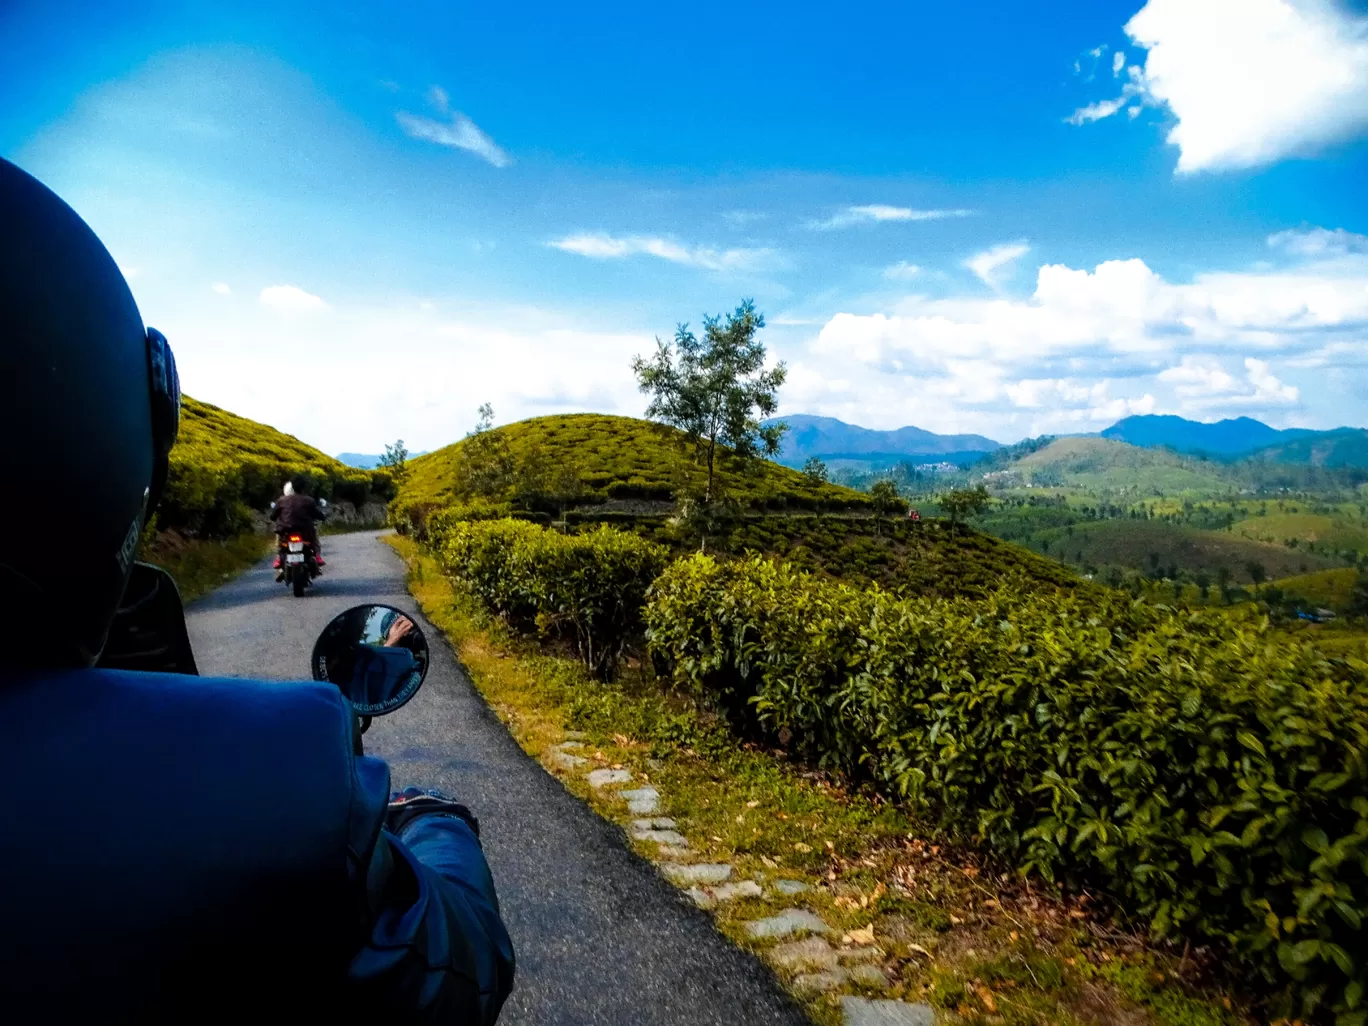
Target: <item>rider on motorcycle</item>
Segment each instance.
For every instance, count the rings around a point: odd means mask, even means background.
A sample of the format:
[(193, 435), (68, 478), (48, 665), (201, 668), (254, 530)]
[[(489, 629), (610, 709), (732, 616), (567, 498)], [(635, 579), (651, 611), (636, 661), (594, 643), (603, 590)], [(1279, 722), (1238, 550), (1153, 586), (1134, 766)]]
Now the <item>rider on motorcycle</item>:
[[(0, 160), (0, 433), (11, 441), (4, 468), (10, 482), (38, 483), (49, 500), (43, 545), (35, 545), (23, 504), (0, 504), (0, 623), (45, 622), (39, 637), (13, 637), (0, 651), (0, 803), (9, 811), (0, 845), (0, 1005), (14, 1022), (186, 1023), (207, 1020), (281, 1024), (493, 1023), (512, 985), (514, 960), (472, 814), (445, 795), (411, 789), (391, 796), (387, 765), (353, 752), (354, 713), (337, 688), (328, 684), (210, 678), (98, 666), (144, 530), (164, 488), (179, 418), (179, 384), (167, 341), (144, 324), (117, 265), (87, 225), (52, 192), (8, 162)], [(185, 637), (178, 601), (172, 601), (175, 623), (163, 624), (169, 636)], [(127, 660), (137, 647), (110, 645)]]
[[(324, 564), (315, 523), (326, 519), (327, 514), (308, 493), (308, 481), (302, 478), (297, 482), (285, 482), (281, 496), (272, 505), (268, 518), (276, 523), (275, 531), (282, 546), (290, 534), (299, 535), (313, 550), (317, 566), (321, 568)], [(283, 580), (283, 567), (278, 553), (273, 566), (278, 571), (277, 580)]]

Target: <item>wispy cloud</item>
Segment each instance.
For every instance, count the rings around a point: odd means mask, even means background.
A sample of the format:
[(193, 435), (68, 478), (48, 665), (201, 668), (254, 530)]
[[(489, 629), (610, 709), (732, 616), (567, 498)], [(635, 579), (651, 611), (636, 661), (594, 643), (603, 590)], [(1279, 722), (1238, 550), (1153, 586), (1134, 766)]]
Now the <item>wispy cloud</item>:
[(668, 238), (645, 236), (616, 237), (605, 233), (579, 233), (551, 241), (546, 244), (562, 251), (594, 259), (620, 259), (640, 255), (648, 255), (674, 263), (715, 271), (759, 271), (776, 265), (778, 253), (771, 248), (740, 248), (721, 250), (709, 247), (688, 246)]
[(277, 285), (264, 288), (259, 295), (259, 300), (262, 305), (279, 313), (294, 315), (318, 313), (329, 308), (321, 298), (293, 285)]
[(909, 280), (918, 276), (921, 272), (921, 267), (906, 261), (901, 261), (884, 269), (883, 277), (889, 280)]
[(429, 101), (440, 116), (440, 120), (403, 111), (396, 112), (396, 121), (404, 132), (411, 137), (474, 153), (495, 167), (503, 168), (512, 163), (512, 158), (463, 112), (451, 110), (446, 92), (438, 86), (433, 86), (429, 92)]
[(1368, 254), (1368, 236), (1350, 232), (1342, 228), (1333, 230), (1318, 227), (1307, 230), (1287, 230), (1270, 235), (1267, 240), (1269, 246), (1296, 256), (1312, 257), (1331, 256), (1342, 256), (1352, 254)]
[(970, 216), (974, 211), (963, 209), (919, 209), (881, 204), (871, 204), (846, 207), (825, 221), (810, 222), (810, 227), (818, 229), (835, 229), (863, 223), (898, 222), (916, 222)]
[(213, 291), (222, 295), (230, 295), (232, 290), (229, 285), (223, 282), (219, 282), (212, 285), (211, 287)]
[(964, 266), (995, 290), (999, 287), (1003, 271), (1016, 261), (1030, 251), (1030, 245), (1024, 241), (999, 244), (975, 255), (964, 262)]

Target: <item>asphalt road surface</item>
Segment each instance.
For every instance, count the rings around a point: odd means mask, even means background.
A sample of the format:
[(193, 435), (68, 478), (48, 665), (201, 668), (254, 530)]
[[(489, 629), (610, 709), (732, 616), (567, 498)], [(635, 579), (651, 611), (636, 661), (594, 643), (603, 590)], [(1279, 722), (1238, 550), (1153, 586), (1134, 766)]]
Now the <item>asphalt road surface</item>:
[(757, 959), (733, 947), (713, 929), (710, 919), (630, 849), (622, 831), (596, 816), (523, 752), (476, 692), (442, 636), (421, 616), (404, 586), (404, 565), (391, 548), (369, 533), (324, 537), (325, 574), (304, 598), (295, 599), (264, 562), (188, 608), (189, 630), (201, 674), (279, 679), (307, 679), (313, 643), (332, 616), (356, 604), (384, 601), (414, 614), (433, 650), (429, 674), (420, 693), (397, 713), (376, 720), (366, 736), (367, 751), (389, 761), (396, 789), (411, 783), (438, 787), (466, 802), (481, 820), (483, 841), (518, 958), (516, 985), (499, 1022), (509, 1024), (630, 1026), (736, 1024), (803, 1024), (808, 1022)]

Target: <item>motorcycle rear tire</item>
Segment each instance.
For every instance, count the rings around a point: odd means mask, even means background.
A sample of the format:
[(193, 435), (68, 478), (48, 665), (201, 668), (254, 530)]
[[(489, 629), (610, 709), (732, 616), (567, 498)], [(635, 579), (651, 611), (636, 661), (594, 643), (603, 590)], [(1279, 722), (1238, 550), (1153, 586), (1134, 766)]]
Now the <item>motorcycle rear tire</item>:
[(296, 569), (292, 576), (291, 583), (294, 597), (303, 597), (308, 583), (308, 579), (306, 574), (302, 567)]

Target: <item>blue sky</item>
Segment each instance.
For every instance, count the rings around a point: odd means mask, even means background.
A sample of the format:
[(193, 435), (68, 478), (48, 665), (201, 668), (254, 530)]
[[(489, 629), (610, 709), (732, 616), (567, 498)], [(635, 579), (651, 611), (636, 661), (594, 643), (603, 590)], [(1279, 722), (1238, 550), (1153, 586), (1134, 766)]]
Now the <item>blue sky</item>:
[(0, 9), (0, 153), (45, 180), (89, 220), (126, 271), (145, 320), (172, 338), (188, 393), (276, 425), (332, 451), (374, 451), (396, 436), (424, 449), (461, 437), (486, 399), (502, 421), (567, 409), (640, 414), (628, 361), (675, 328), (753, 296), (770, 321), (764, 338), (791, 369), (780, 412), (826, 414), (869, 426), (980, 432), (1005, 441), (1045, 432), (1094, 431), (1131, 412), (1174, 412), (1205, 420), (1248, 413), (1278, 425), (1368, 424), (1368, 11), (1327, 0), (1241, 0), (867, 5), (840, 9), (773, 4), (609, 5), (340, 4), (100, 5), (10, 2)]

